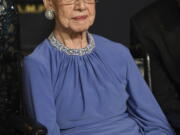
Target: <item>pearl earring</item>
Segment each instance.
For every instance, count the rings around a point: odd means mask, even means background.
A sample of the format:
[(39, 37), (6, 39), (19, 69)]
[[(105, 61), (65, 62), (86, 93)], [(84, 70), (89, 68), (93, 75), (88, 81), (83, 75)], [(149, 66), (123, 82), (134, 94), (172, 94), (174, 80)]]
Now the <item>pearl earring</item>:
[(52, 10), (46, 10), (45, 13), (45, 17), (49, 20), (53, 20), (54, 18), (54, 11)]

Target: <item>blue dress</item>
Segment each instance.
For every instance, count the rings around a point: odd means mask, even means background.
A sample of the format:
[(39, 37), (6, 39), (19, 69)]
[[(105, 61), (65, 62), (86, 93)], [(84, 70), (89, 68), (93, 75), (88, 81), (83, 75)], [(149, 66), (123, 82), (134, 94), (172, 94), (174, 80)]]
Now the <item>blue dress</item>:
[(143, 79), (128, 49), (124, 46), (118, 43), (116, 43), (105, 38), (94, 34), (93, 37), (95, 45), (91, 52), (83, 55), (70, 55), (65, 52), (60, 50), (53, 46), (47, 38), (29, 55), (24, 58), (24, 66), (23, 70), (24, 82), (24, 95), (29, 116), (33, 118), (48, 128), (48, 135), (174, 135), (174, 132), (171, 128), (150, 90)]

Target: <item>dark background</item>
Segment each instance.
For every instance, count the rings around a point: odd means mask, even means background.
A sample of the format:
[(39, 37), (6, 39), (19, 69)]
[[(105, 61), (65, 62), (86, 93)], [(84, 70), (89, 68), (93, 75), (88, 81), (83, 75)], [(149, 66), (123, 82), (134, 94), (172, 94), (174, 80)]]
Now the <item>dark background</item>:
[[(132, 15), (146, 6), (154, 0), (100, 0), (97, 4), (97, 13), (95, 22), (93, 26), (90, 30), (91, 32), (99, 34), (108, 38), (114, 41), (120, 42), (126, 45), (128, 44), (129, 40), (129, 20)], [(20, 39), (21, 47), (23, 50), (32, 51), (34, 47), (38, 44), (45, 38), (48, 36), (53, 27), (53, 23), (52, 22), (47, 20), (44, 16), (44, 12), (38, 13), (29, 13), (25, 12), (27, 13), (20, 13), (19, 17), (20, 21)], [(35, 4), (37, 5), (41, 3), (41, 1), (37, 2), (37, 0), (35, 1), (30, 0), (25, 2), (22, 2), (22, 0), (18, 0), (17, 3), (18, 4), (24, 5), (29, 4)]]

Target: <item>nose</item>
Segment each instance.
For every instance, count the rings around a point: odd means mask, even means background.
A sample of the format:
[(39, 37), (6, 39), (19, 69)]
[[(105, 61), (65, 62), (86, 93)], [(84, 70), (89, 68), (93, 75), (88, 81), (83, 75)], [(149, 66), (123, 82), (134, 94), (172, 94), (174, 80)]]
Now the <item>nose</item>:
[(76, 0), (76, 4), (75, 2), (76, 9), (82, 10), (86, 9), (86, 5), (85, 0)]

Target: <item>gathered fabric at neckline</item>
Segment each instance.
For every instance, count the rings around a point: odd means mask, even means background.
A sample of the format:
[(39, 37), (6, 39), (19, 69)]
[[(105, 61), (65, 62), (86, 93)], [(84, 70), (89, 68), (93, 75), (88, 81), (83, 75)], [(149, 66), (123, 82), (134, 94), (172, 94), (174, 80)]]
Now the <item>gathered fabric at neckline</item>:
[(88, 31), (87, 33), (88, 41), (88, 45), (86, 47), (78, 49), (74, 49), (70, 48), (67, 46), (63, 44), (63, 43), (56, 39), (56, 38), (52, 32), (49, 36), (48, 39), (50, 41), (51, 45), (58, 49), (60, 51), (64, 52), (69, 55), (73, 55), (82, 56), (88, 54), (90, 54), (95, 47), (95, 42), (93, 37), (92, 34), (91, 35)]

